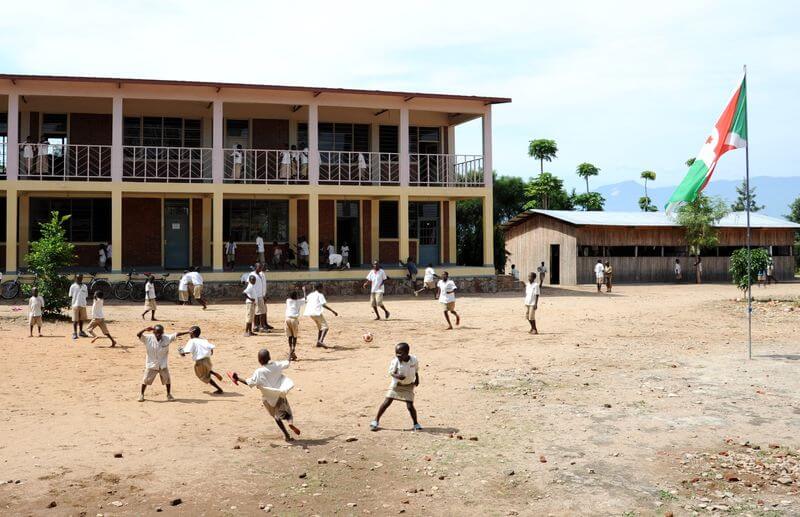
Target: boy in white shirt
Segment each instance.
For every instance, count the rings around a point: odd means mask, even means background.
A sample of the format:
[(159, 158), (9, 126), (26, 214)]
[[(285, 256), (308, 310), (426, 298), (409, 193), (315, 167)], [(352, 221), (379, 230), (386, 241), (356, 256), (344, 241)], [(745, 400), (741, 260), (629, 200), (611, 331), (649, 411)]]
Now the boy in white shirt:
[(241, 144), (236, 144), (236, 148), (232, 151), (233, 167), (233, 180), (239, 180), (241, 176), (241, 172), (243, 163), (243, 153)]
[(273, 253), (272, 262), (275, 269), (282, 269), (283, 263), (282, 265), (283, 260), (282, 258), (283, 252), (282, 248), (280, 248), (277, 241), (273, 241)]
[(116, 342), (109, 332), (106, 324), (104, 320), (104, 299), (102, 291), (97, 291), (94, 295), (94, 300), (92, 308), (92, 319), (87, 329), (88, 334), (93, 338), (91, 343), (94, 343), (101, 336), (96, 336), (93, 331), (94, 329), (99, 327), (103, 333), (111, 342), (110, 347), (115, 347)]
[(261, 263), (265, 263), (265, 249), (263, 236), (259, 233), (257, 236), (255, 243), (256, 243), (257, 261)]
[(29, 337), (33, 337), (33, 328), (35, 324), (38, 328), (38, 336), (42, 338), (42, 320), (44, 301), (43, 297), (39, 296), (37, 287), (33, 287), (31, 290), (31, 296), (29, 299), (29, 319), (30, 333)]
[(23, 147), (23, 156), (25, 167), (25, 174), (30, 176), (33, 172), (34, 145), (30, 136), (28, 136)]
[(379, 420), (394, 400), (404, 401), (412, 419), (414, 432), (422, 429), (417, 420), (417, 414), (414, 404), (414, 388), (419, 385), (419, 363), (417, 358), (410, 354), (410, 346), (404, 341), (395, 346), (395, 356), (389, 366), (389, 374), (392, 380), (384, 401), (379, 408), (376, 418), (370, 424), (370, 430), (377, 431), (380, 427)]
[(437, 284), (436, 292), (439, 301), (444, 307), (443, 313), (448, 325), (447, 330), (452, 330), (453, 326), (448, 313), (454, 314), (456, 318), (456, 325), (460, 325), (460, 317), (455, 310), (455, 291), (457, 287), (453, 281), (449, 279), (449, 273), (445, 271), (442, 278)]
[(182, 276), (179, 281), (178, 288), (178, 304), (183, 305), (189, 303), (189, 283), (191, 282), (191, 278), (188, 270), (185, 270)]
[(542, 261), (540, 266), (537, 267), (537, 271), (540, 289), (542, 287), (545, 276), (547, 272), (547, 268), (544, 261)]
[(318, 329), (318, 334), (316, 347), (325, 347), (324, 341), (329, 329), (327, 322), (323, 314), (323, 309), (328, 310), (338, 317), (338, 313), (327, 305), (327, 301), (323, 291), (323, 284), (317, 283), (310, 294), (306, 295), (306, 303), (304, 315), (310, 317), (315, 323)]
[(260, 290), (256, 274), (250, 271), (247, 285), (243, 291), (246, 301), (245, 336), (248, 337), (255, 335), (253, 329), (257, 304), (260, 297)]
[(156, 321), (155, 314), (157, 307), (156, 301), (155, 282), (153, 275), (148, 275), (145, 285), (145, 294), (144, 307), (145, 309), (141, 316), (144, 320), (147, 313), (151, 311), (151, 321)]
[[(146, 387), (152, 384), (156, 377), (160, 377), (162, 383), (166, 388), (168, 402), (175, 400), (171, 393), (171, 380), (168, 367), (168, 353), (170, 343), (180, 336), (188, 334), (189, 332), (181, 332), (170, 334), (165, 334), (162, 324), (140, 330), (137, 334), (137, 338), (145, 345), (146, 351), (146, 361), (144, 373), (141, 386), (141, 390), (138, 402), (144, 402), (145, 398), (144, 396)], [(152, 332), (152, 334), (145, 335), (145, 332)]]
[(376, 316), (375, 320), (380, 320), (380, 315), (378, 311), (378, 307), (382, 308), (385, 314), (385, 318), (388, 319), (390, 314), (383, 303), (383, 296), (385, 291), (384, 286), (386, 280), (388, 280), (388, 276), (377, 261), (374, 261), (372, 269), (367, 276), (363, 286), (365, 289), (369, 284), (370, 288), (370, 302)]
[(74, 283), (70, 287), (68, 295), (71, 297), (71, 304), (73, 328), (73, 332), (72, 339), (76, 339), (79, 337), (89, 337), (83, 330), (83, 322), (87, 320), (87, 313), (86, 309), (88, 293), (88, 288), (83, 282), (83, 274), (76, 274)]
[(255, 312), (255, 320), (254, 331), (263, 330), (265, 333), (275, 328), (268, 324), (267, 315), (267, 306), (266, 302), (267, 294), (267, 281), (265, 267), (260, 263), (256, 264), (255, 274), (257, 279), (257, 283), (259, 287), (260, 297), (257, 301)]
[(309, 258), (310, 250), (309, 245), (305, 237), (301, 237), (298, 246), (298, 251), (300, 266), (303, 267), (309, 267)]
[(538, 301), (540, 294), (540, 284), (536, 282), (536, 273), (530, 272), (528, 279), (528, 283), (526, 284), (525, 295), (526, 317), (530, 325), (530, 329), (529, 333), (534, 334), (538, 334), (535, 319), (535, 313), (538, 307)]
[(193, 296), (197, 301), (201, 303), (203, 310), (207, 310), (207, 303), (203, 297), (204, 281), (202, 276), (199, 272), (196, 266), (193, 270), (188, 273), (190, 281), (193, 286)]
[(290, 429), (298, 436), (301, 432), (293, 423), (293, 416), (292, 409), (287, 400), (288, 391), (293, 387), (293, 382), (281, 372), (290, 366), (291, 359), (284, 361), (272, 361), (268, 349), (261, 349), (258, 353), (258, 361), (261, 366), (254, 371), (250, 378), (244, 379), (234, 372), (228, 374), (235, 384), (242, 383), (252, 388), (256, 387), (262, 392), (262, 403), (272, 417), (283, 434), (286, 441), (290, 442), (294, 440), (288, 433), (283, 423), (285, 421)]
[(225, 249), (226, 263), (228, 268), (232, 270), (235, 268), (236, 249), (237, 247), (236, 243), (231, 235), (225, 245)]
[(341, 247), (342, 265), (346, 268), (350, 269), (350, 265), (349, 258), (350, 248), (347, 242), (343, 242)]
[(437, 282), (436, 284), (436, 279), (440, 278), (435, 272), (435, 270), (430, 262), (426, 268), (424, 274), (423, 282), (423, 286), (421, 289), (414, 292), (415, 296), (418, 296), (421, 291), (428, 290), (434, 290), (434, 298), (436, 298), (435, 293)]
[(300, 311), (306, 302), (306, 291), (304, 285), (302, 288), (303, 298), (299, 300), (297, 290), (292, 290), (286, 300), (285, 319), (285, 334), (288, 340), (290, 356), (291, 360), (298, 360), (295, 352), (299, 330), (299, 323)]
[(682, 279), (682, 269), (679, 258), (675, 260), (674, 269), (675, 281), (678, 282)]
[(184, 347), (178, 349), (178, 352), (182, 357), (190, 353), (194, 362), (194, 370), (197, 377), (203, 382), (212, 386), (216, 389), (212, 394), (218, 395), (223, 393), (222, 389), (212, 378), (213, 375), (218, 381), (222, 381), (222, 376), (212, 370), (211, 356), (214, 352), (215, 346), (205, 339), (200, 338), (201, 330), (199, 326), (192, 326), (189, 331), (190, 339)]
[(99, 247), (98, 252), (98, 263), (99, 267), (105, 270), (106, 266), (107, 257), (106, 256), (106, 251), (105, 246), (101, 244)]
[(604, 271), (605, 269), (601, 259), (598, 259), (594, 267), (594, 271), (596, 278), (596, 282), (597, 292), (599, 293), (601, 292), (601, 288), (604, 283)]

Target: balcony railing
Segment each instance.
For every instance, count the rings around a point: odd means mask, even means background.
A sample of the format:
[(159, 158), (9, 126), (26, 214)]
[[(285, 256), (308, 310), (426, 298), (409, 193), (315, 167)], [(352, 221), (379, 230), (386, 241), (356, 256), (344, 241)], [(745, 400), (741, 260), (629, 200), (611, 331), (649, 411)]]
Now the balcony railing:
[(80, 181), (97, 180), (111, 180), (111, 146), (102, 145), (24, 143), (19, 145), (19, 179), (58, 180), (76, 180)]
[(352, 185), (398, 185), (400, 181), (399, 172), (399, 155), (395, 153), (361, 152), (327, 151), (320, 151), (320, 171), (319, 180), (320, 184)]
[(410, 178), (409, 182), (411, 186), (436, 186), (459, 187), (471, 187), (484, 186), (483, 163), (483, 155), (420, 154), (410, 154)]
[(176, 147), (130, 146), (123, 146), (123, 167), (122, 176), (124, 181), (158, 182), (212, 182), (212, 148)]
[(233, 148), (223, 149), (224, 157), (224, 182), (237, 183), (299, 184), (308, 183), (308, 151), (292, 150), (231, 149)]
[(0, 145), (0, 178), (6, 178), (6, 158), (7, 154), (6, 147), (6, 143), (2, 142)]

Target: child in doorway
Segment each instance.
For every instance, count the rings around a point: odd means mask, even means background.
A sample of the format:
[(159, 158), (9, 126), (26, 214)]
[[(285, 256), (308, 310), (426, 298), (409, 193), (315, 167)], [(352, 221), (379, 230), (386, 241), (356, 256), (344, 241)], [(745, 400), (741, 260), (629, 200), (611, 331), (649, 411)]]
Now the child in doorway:
[(225, 245), (225, 249), (226, 263), (228, 269), (232, 270), (235, 268), (236, 252), (237, 245), (232, 236), (231, 235)]
[(223, 393), (222, 389), (211, 377), (215, 377), (218, 381), (222, 381), (222, 376), (218, 373), (212, 370), (211, 356), (214, 352), (215, 346), (205, 339), (200, 338), (201, 330), (199, 326), (192, 326), (189, 330), (190, 339), (184, 347), (178, 349), (178, 352), (182, 357), (190, 353), (194, 362), (194, 370), (197, 377), (203, 382), (210, 385), (215, 388), (213, 394), (218, 395)]
[(350, 267), (349, 256), (350, 252), (350, 248), (347, 242), (345, 240), (341, 246), (342, 266), (347, 269), (351, 268)]
[(540, 285), (536, 280), (536, 273), (531, 272), (529, 275), (525, 291), (525, 298), (524, 302), (526, 307), (526, 317), (530, 325), (530, 329), (529, 333), (534, 334), (538, 334), (535, 318), (535, 313), (538, 307), (538, 301), (540, 294)]
[(289, 428), (298, 436), (301, 432), (293, 423), (293, 414), (287, 398), (288, 391), (293, 387), (292, 381), (283, 375), (282, 371), (290, 366), (291, 359), (283, 361), (272, 361), (268, 349), (261, 349), (258, 353), (258, 361), (261, 366), (254, 371), (250, 378), (246, 379), (241, 378), (236, 372), (228, 373), (235, 384), (242, 383), (252, 388), (256, 387), (262, 392), (262, 403), (272, 417), (283, 434), (286, 441), (290, 442), (295, 439), (289, 435), (283, 422), (285, 421)]
[(145, 285), (145, 294), (144, 307), (145, 309), (141, 316), (143, 320), (149, 311), (151, 313), (151, 321), (156, 321), (155, 314), (157, 307), (156, 303), (155, 280), (153, 275), (148, 275)]
[(318, 329), (318, 334), (316, 346), (324, 348), (325, 346), (324, 341), (329, 329), (327, 322), (323, 314), (323, 308), (338, 316), (338, 312), (327, 306), (327, 301), (322, 291), (323, 287), (321, 283), (317, 283), (313, 288), (312, 292), (305, 296), (306, 300), (306, 305), (304, 315), (309, 316), (315, 323)]
[(299, 324), (300, 310), (306, 302), (306, 291), (304, 285), (302, 288), (303, 298), (299, 300), (297, 290), (291, 291), (286, 301), (285, 320), (285, 333), (288, 340), (290, 359), (296, 361), (297, 357), (295, 352), (299, 330)]
[(31, 290), (31, 296), (29, 299), (29, 321), (30, 333), (29, 337), (33, 337), (33, 331), (34, 325), (38, 327), (38, 336), (42, 338), (42, 318), (44, 302), (43, 297), (39, 296), (37, 287), (33, 287)]
[(92, 308), (92, 319), (87, 329), (88, 334), (93, 338), (91, 343), (94, 343), (101, 336), (96, 336), (93, 331), (94, 329), (99, 327), (103, 333), (111, 342), (110, 347), (115, 347), (116, 342), (109, 332), (106, 324), (104, 320), (104, 296), (102, 291), (97, 291), (94, 295), (94, 300)]
[(392, 379), (384, 401), (379, 408), (376, 418), (370, 424), (370, 430), (377, 431), (380, 427), (380, 419), (394, 400), (405, 402), (413, 422), (413, 431), (423, 430), (417, 420), (417, 413), (413, 403), (415, 387), (419, 385), (419, 363), (417, 358), (410, 354), (410, 346), (404, 341), (395, 346), (395, 356), (389, 364), (389, 374)]

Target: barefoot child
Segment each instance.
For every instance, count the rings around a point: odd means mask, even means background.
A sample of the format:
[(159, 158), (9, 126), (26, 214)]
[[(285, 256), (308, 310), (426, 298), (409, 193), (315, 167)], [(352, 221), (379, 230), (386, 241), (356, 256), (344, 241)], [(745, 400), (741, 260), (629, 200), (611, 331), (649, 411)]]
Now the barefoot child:
[(248, 276), (248, 281), (244, 290), (243, 293), (246, 299), (246, 316), (245, 320), (246, 326), (244, 336), (249, 337), (254, 336), (253, 327), (256, 316), (257, 301), (260, 297), (256, 274), (252, 273)]
[(104, 296), (102, 291), (97, 291), (94, 295), (94, 300), (92, 308), (92, 319), (87, 329), (88, 334), (93, 338), (91, 343), (94, 343), (101, 336), (96, 336), (93, 330), (99, 327), (103, 333), (111, 342), (111, 347), (115, 347), (116, 342), (109, 332), (106, 324), (104, 320)]
[(388, 277), (377, 261), (373, 261), (373, 269), (369, 272), (363, 285), (364, 288), (370, 285), (370, 303), (376, 316), (375, 320), (380, 320), (379, 307), (384, 310), (386, 320), (391, 315), (384, 305), (383, 300), (385, 289), (384, 285)]
[(327, 306), (327, 301), (322, 291), (323, 287), (321, 283), (314, 284), (313, 290), (310, 294), (306, 295), (306, 305), (304, 315), (309, 316), (315, 323), (318, 329), (318, 334), (316, 347), (325, 347), (324, 341), (329, 329), (327, 322), (323, 314), (323, 309), (328, 310), (338, 317), (338, 312)]
[[(163, 385), (165, 385), (167, 393), (167, 400), (171, 402), (175, 400), (171, 393), (171, 381), (168, 366), (168, 353), (170, 343), (180, 336), (188, 334), (190, 332), (182, 332), (165, 335), (163, 325), (156, 325), (153, 327), (148, 327), (139, 331), (136, 337), (145, 345), (146, 351), (146, 363), (141, 386), (141, 391), (138, 401), (143, 403), (145, 399), (144, 395), (146, 387), (152, 384), (156, 377), (159, 376)], [(145, 334), (145, 332), (152, 332), (152, 334)]]
[(35, 324), (38, 328), (38, 334), (40, 338), (42, 334), (41, 328), (42, 326), (42, 318), (44, 302), (43, 297), (39, 296), (37, 287), (33, 287), (31, 290), (31, 296), (29, 299), (29, 317), (30, 337), (33, 337), (33, 329)]
[(68, 295), (71, 299), (71, 303), (73, 330), (72, 339), (78, 339), (78, 337), (89, 337), (84, 333), (83, 326), (83, 322), (88, 319), (86, 308), (88, 293), (88, 288), (83, 282), (83, 274), (76, 274), (74, 283), (70, 286)]
[(186, 345), (178, 350), (181, 357), (190, 354), (195, 363), (194, 370), (197, 377), (203, 382), (210, 385), (215, 388), (214, 394), (222, 394), (223, 390), (212, 378), (213, 375), (218, 381), (222, 381), (222, 376), (218, 373), (212, 370), (211, 356), (214, 352), (215, 346), (206, 340), (200, 337), (201, 330), (199, 326), (192, 326), (189, 330), (190, 338)]
[(379, 408), (376, 418), (370, 424), (371, 431), (378, 431), (380, 419), (386, 410), (394, 400), (405, 402), (413, 422), (413, 430), (418, 431), (422, 429), (417, 420), (417, 414), (413, 403), (414, 399), (414, 388), (419, 385), (418, 364), (418, 359), (409, 353), (411, 349), (407, 343), (403, 342), (396, 345), (395, 350), (395, 358), (390, 362), (389, 373), (392, 380), (384, 401)]
[(460, 317), (455, 310), (455, 291), (457, 287), (453, 281), (449, 279), (449, 273), (444, 271), (442, 279), (437, 284), (436, 292), (438, 297), (439, 302), (443, 305), (443, 313), (448, 325), (448, 330), (452, 330), (453, 326), (450, 319), (449, 312), (456, 316), (456, 325), (460, 325)]
[(151, 321), (156, 321), (155, 314), (157, 307), (156, 302), (155, 281), (153, 275), (148, 275), (145, 287), (145, 298), (144, 303), (145, 309), (141, 316), (143, 320), (149, 311), (151, 313)]
[(423, 282), (423, 287), (420, 289), (414, 292), (415, 296), (418, 296), (421, 291), (428, 290), (432, 290), (435, 294), (436, 285), (436, 281), (439, 277), (436, 274), (432, 264), (430, 262), (426, 268), (424, 273)]
[(540, 284), (536, 282), (536, 273), (530, 272), (528, 279), (528, 283), (526, 286), (525, 300), (526, 312), (526, 317), (528, 320), (530, 325), (530, 329), (529, 333), (534, 334), (538, 334), (535, 319), (535, 313), (538, 306), (538, 301), (540, 294)]
[(304, 285), (302, 288), (303, 295), (303, 299), (298, 299), (298, 294), (296, 290), (291, 291), (286, 301), (285, 320), (285, 333), (288, 340), (290, 357), (294, 361), (298, 359), (295, 352), (299, 330), (299, 324), (300, 310), (306, 302), (306, 291)]
[(299, 435), (300, 431), (293, 423), (293, 416), (291, 407), (286, 397), (287, 393), (293, 386), (292, 381), (283, 375), (282, 371), (289, 367), (291, 360), (281, 361), (272, 361), (268, 349), (261, 349), (258, 353), (258, 360), (261, 366), (253, 372), (250, 378), (244, 379), (234, 372), (228, 374), (236, 385), (240, 382), (252, 388), (257, 386), (262, 394), (262, 403), (272, 417), (283, 434), (287, 442), (295, 440), (287, 431), (284, 425), (283, 420), (295, 434)]

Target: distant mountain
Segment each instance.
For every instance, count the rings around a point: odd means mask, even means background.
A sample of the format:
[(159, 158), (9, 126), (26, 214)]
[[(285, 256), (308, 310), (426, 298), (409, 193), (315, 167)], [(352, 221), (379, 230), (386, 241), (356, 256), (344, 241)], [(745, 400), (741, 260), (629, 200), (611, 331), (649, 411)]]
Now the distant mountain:
[[(760, 213), (776, 217), (781, 217), (788, 213), (788, 205), (800, 195), (800, 177), (778, 177), (761, 176), (751, 178), (751, 185), (755, 187), (755, 198), (758, 204), (766, 206)], [(596, 189), (606, 198), (605, 211), (630, 211), (639, 210), (638, 201), (644, 194), (643, 184), (633, 181), (628, 181), (600, 187)], [(742, 181), (724, 180), (712, 180), (704, 192), (709, 195), (721, 197), (730, 204), (734, 202), (737, 196), (736, 187), (740, 185)], [(675, 185), (669, 186), (655, 186), (651, 181), (648, 185), (648, 193), (655, 205), (661, 210), (675, 189)]]

